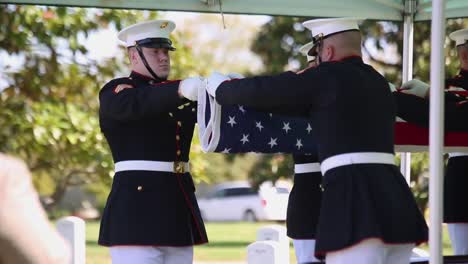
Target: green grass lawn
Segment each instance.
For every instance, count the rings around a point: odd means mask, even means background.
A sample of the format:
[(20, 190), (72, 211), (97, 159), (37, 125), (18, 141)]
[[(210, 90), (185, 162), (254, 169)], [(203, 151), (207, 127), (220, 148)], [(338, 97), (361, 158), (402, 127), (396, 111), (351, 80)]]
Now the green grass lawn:
[[(273, 224), (271, 223), (247, 223), (239, 222), (227, 223), (224, 222), (220, 223), (206, 223), (206, 227), (210, 243), (206, 245), (195, 247), (194, 256), (195, 261), (211, 262), (224, 261), (246, 261), (246, 249), (247, 245), (255, 241), (257, 229), (262, 226)], [(87, 244), (86, 250), (87, 264), (101, 264), (110, 263), (110, 259), (108, 249), (97, 245), (99, 226), (99, 222), (86, 222), (86, 236)], [(443, 239), (444, 255), (450, 255), (452, 252), (448, 238), (446, 227), (444, 225)], [(295, 263), (295, 257), (291, 242), (290, 253), (291, 263)], [(421, 248), (428, 250), (427, 245), (423, 245)]]
[[(211, 262), (222, 261), (246, 261), (246, 247), (256, 239), (256, 232), (259, 227), (275, 223), (258, 223), (228, 222), (222, 222), (220, 223), (206, 223), (206, 227), (210, 243), (205, 245), (195, 247), (194, 254), (195, 261)], [(86, 222), (86, 252), (87, 264), (99, 264), (110, 263), (110, 259), (108, 249), (97, 244), (97, 240), (99, 231), (99, 222)], [(290, 251), (291, 255), (291, 263), (295, 263), (294, 252), (291, 245)]]

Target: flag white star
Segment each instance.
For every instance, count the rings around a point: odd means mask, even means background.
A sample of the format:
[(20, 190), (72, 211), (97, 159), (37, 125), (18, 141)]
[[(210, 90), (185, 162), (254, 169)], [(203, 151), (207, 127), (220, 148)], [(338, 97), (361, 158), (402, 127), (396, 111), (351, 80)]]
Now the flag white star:
[(235, 120), (235, 116), (233, 117), (229, 116), (229, 121), (227, 123), (231, 125), (232, 128), (235, 124), (237, 124)]
[(264, 128), (261, 123), (261, 121), (257, 122), (256, 123), (256, 127), (260, 130), (258, 131), (262, 131), (263, 127)]
[(268, 144), (272, 149), (276, 144), (277, 146), (277, 138), (271, 138), (270, 142)]
[(221, 153), (227, 154), (230, 153), (231, 148), (225, 148)]
[(309, 135), (312, 129), (311, 125), (310, 124), (309, 122), (308, 125), (306, 129), (308, 132)]
[(238, 107), (241, 112), (243, 113), (247, 112), (246, 111), (242, 105), (238, 105), (240, 106)]
[(298, 149), (298, 150), (302, 149), (300, 148), (303, 147), (302, 140), (301, 139), (297, 139), (296, 146)]
[(285, 131), (287, 134), (290, 129), (291, 131), (291, 129), (288, 121), (288, 123), (283, 122), (283, 128), (281, 129), (285, 130)]
[(249, 142), (249, 138), (248, 140), (249, 134), (243, 134), (243, 136), (241, 140), (240, 141), (244, 144), (247, 142)]
[(272, 118), (273, 114), (271, 113), (269, 113), (270, 118)]

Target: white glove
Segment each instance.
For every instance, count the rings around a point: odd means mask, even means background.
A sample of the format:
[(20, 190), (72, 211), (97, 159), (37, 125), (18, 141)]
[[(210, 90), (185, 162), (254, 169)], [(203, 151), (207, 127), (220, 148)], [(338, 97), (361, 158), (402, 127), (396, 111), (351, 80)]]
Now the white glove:
[(204, 78), (200, 77), (191, 77), (181, 81), (179, 85), (179, 93), (184, 97), (192, 101), (197, 101), (198, 95), (198, 89), (202, 88), (204, 84)]
[(403, 93), (410, 94), (423, 98), (427, 97), (427, 96), (429, 92), (429, 85), (417, 79), (413, 79), (405, 83), (401, 86), (402, 91), (401, 92)]
[(228, 73), (227, 76), (231, 79), (241, 79), (245, 78), (242, 74), (236, 73)]
[(394, 84), (393, 84), (389, 82), (388, 84), (390, 88), (390, 90), (392, 93), (397, 91), (397, 90)]
[(216, 97), (216, 91), (219, 85), (223, 82), (230, 79), (229, 77), (222, 74), (218, 72), (214, 72), (205, 80), (207, 80), (206, 89), (208, 93), (209, 94), (214, 97)]

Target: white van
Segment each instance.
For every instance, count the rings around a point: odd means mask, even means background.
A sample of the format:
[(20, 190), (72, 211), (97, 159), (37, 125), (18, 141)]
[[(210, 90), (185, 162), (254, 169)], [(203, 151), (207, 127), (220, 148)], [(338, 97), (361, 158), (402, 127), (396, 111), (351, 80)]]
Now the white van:
[(259, 191), (254, 190), (248, 182), (244, 181), (239, 181), (235, 182), (228, 182), (219, 184), (212, 188), (206, 197), (197, 199), (204, 221), (247, 221), (251, 222), (256, 221), (270, 220), (275, 221), (284, 221), (286, 218), (287, 205), (289, 196), (289, 189), (285, 187), (276, 187), (266, 184), (261, 185)]

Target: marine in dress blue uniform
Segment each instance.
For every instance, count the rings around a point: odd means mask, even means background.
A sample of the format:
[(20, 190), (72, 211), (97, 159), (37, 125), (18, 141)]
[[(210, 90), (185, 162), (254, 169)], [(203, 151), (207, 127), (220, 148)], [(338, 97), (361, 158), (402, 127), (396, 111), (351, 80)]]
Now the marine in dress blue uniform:
[(298, 264), (304, 264), (318, 261), (314, 254), (315, 250), (316, 239), (322, 192), (321, 187), (322, 175), (320, 169), (320, 165), (316, 154), (304, 155), (293, 154), (294, 165), (294, 184), (289, 196), (286, 221), (287, 231), (287, 235), (292, 238)]
[[(316, 262), (319, 260), (314, 256), (315, 249), (317, 229), (322, 193), (321, 186), (322, 176), (318, 159), (317, 153), (306, 155), (293, 154), (294, 168), (294, 183), (288, 201), (286, 222), (287, 230), (287, 235), (292, 238), (296, 256), (297, 264), (303, 264)], [(314, 42), (312, 41), (300, 47), (299, 51), (307, 58), (308, 66), (315, 67), (315, 56), (309, 55), (308, 52), (314, 46)]]
[(356, 20), (346, 19), (325, 19), (305, 22), (305, 27), (310, 29), (318, 42), (317, 48), (318, 66), (307, 70), (300, 74), (285, 72), (278, 75), (231, 80), (217, 73), (212, 74), (207, 82), (207, 90), (222, 105), (241, 105), (264, 108), (273, 107), (290, 107), (292, 113), (310, 118), (315, 127), (318, 144), (318, 153), (323, 179), (322, 203), (317, 230), (316, 257), (326, 257), (327, 264), (344, 263), (408, 263), (414, 245), (427, 240), (427, 226), (409, 188), (399, 170), (394, 163), (394, 125), (396, 106), (387, 81), (374, 69), (362, 61), (360, 47), (360, 37)]
[[(455, 255), (468, 255), (468, 207), (466, 189), (468, 185), (468, 153), (459, 153), (448, 153), (449, 156), (445, 172), (444, 185), (444, 222), (448, 224), (449, 233), (452, 243), (452, 247)], [(462, 29), (454, 32), (449, 35), (451, 39), (456, 42), (461, 68), (459, 74), (454, 77), (445, 80), (445, 131), (468, 131), (468, 99), (466, 95), (468, 91), (468, 29)], [(407, 121), (415, 123), (428, 128), (429, 122), (429, 100), (414, 95), (419, 95), (411, 91), (418, 88), (410, 85), (410, 89), (395, 93), (395, 97), (398, 104), (398, 115)], [(426, 91), (430, 85), (426, 85), (425, 87)]]
[[(111, 247), (112, 263), (193, 263), (193, 245), (208, 243), (205, 229), (194, 193), (195, 189), (188, 165), (191, 142), (196, 121), (196, 103), (180, 96), (183, 81), (167, 81), (170, 63), (167, 51), (174, 50), (168, 34), (176, 27), (172, 21), (159, 20), (132, 25), (119, 33), (119, 38), (128, 47), (131, 60), (137, 60), (129, 77), (117, 78), (105, 84), (99, 94), (100, 106), (99, 116), (101, 129), (110, 147), (115, 165), (115, 173), (111, 190), (102, 216), (99, 238), (99, 245)], [(167, 72), (165, 77), (157, 72)]]

